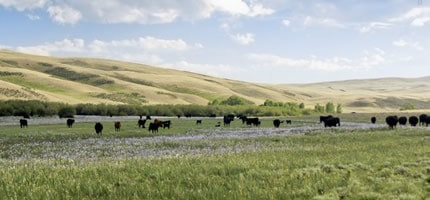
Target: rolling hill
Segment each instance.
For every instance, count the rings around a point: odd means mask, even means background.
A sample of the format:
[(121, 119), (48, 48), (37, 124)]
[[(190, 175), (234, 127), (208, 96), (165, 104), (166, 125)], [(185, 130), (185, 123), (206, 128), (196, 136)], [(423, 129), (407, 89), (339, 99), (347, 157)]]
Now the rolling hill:
[(430, 77), (409, 79), (401, 78), (392, 78), (361, 80), (353, 80), (307, 84), (288, 84), (276, 85), (252, 83), (213, 77), (194, 73), (139, 64), (104, 59), (82, 58), (61, 58), (30, 55), (0, 49), (0, 100), (15, 99), (34, 99), (48, 101), (66, 102), (71, 104), (82, 103), (131, 104), (149, 105), (154, 104), (197, 104), (204, 105), (217, 98), (226, 98), (233, 95), (242, 97), (257, 104), (261, 104), (267, 99), (284, 102), (295, 102), (302, 103), (311, 108), (315, 105), (330, 102), (341, 104), (345, 112), (378, 111), (388, 111), (397, 110), (409, 102), (420, 109), (430, 109)]

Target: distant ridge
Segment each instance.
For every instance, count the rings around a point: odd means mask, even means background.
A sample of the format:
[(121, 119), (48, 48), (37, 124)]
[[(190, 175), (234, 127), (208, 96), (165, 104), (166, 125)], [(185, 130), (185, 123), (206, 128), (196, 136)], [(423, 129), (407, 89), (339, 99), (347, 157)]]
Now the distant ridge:
[(303, 103), (308, 107), (329, 102), (341, 104), (345, 112), (375, 112), (399, 110), (405, 103), (412, 103), (419, 109), (430, 109), (430, 77), (412, 78), (389, 78), (358, 80), (351, 80), (305, 84), (259, 84), (213, 77), (195, 73), (126, 62), (105, 59), (85, 58), (63, 58), (31, 55), (5, 50), (0, 50), (0, 100), (15, 99), (36, 100), (64, 102), (72, 104), (81, 103), (134, 104), (148, 105), (153, 104), (192, 104), (207, 105), (208, 102), (218, 98), (226, 98), (232, 95), (240, 96), (258, 105), (263, 103), (267, 99), (283, 102), (294, 102)]

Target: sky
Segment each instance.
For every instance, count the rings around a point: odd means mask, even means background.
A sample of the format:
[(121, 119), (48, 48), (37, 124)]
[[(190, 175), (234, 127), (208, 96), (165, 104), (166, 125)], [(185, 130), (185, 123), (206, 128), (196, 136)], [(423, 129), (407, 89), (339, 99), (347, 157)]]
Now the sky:
[(310, 83), (343, 80), (391, 77), (421, 77), (430, 75), (430, 0), (0, 0), (0, 49), (5, 49), (38, 55), (68, 57), (89, 57), (113, 59), (187, 71), (218, 77), (250, 82), (276, 84)]

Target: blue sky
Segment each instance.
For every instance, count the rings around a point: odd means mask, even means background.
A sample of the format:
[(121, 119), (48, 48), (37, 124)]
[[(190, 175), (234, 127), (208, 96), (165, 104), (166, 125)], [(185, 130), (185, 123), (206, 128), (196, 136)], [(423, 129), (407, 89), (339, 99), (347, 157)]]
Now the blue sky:
[(128, 61), (204, 74), (223, 78), (262, 83), (307, 83), (327, 81), (389, 77), (421, 77), (430, 75), (430, 0), (265, 0), (79, 0), (0, 0), (0, 48), (33, 54), (66, 57), (94, 57)]

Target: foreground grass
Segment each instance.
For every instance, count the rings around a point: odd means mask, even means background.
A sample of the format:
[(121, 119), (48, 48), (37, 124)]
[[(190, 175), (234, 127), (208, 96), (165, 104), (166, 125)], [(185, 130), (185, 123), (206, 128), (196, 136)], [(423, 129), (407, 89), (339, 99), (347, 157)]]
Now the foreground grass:
[[(0, 160), (0, 195), (5, 199), (426, 199), (430, 198), (430, 133), (424, 129), (410, 129), (403, 128), (395, 130), (382, 129), (368, 130), (350, 130), (332, 129), (316, 130), (289, 136), (264, 136), (252, 138), (215, 138), (207, 140), (165, 141), (149, 144), (147, 148), (174, 150), (179, 148), (194, 149), (213, 149), (216, 153), (204, 152), (191, 154), (184, 153), (166, 156), (117, 157), (99, 155), (99, 159), (91, 159), (80, 157), (76, 159), (68, 158), (15, 160), (8, 156)], [(33, 143), (23, 135), (17, 138), (7, 134), (2, 136), (3, 148), (10, 148), (19, 143), (30, 147)], [(64, 129), (61, 134), (57, 133), (46, 134), (37, 140), (53, 138), (52, 142), (57, 142), (62, 135), (68, 140), (76, 140), (68, 136), (69, 129)], [(41, 125), (35, 131), (48, 130), (50, 125)], [(82, 148), (82, 151), (97, 151), (97, 149)], [(114, 135), (106, 133), (103, 137), (110, 138)], [(183, 134), (191, 131), (179, 128)], [(194, 134), (208, 129), (196, 129)], [(221, 148), (229, 150), (224, 152), (216, 151)], [(121, 147), (110, 151), (122, 151)], [(42, 146), (49, 152), (49, 146)], [(239, 133), (241, 129), (232, 129)], [(134, 133), (125, 131), (125, 135)], [(64, 147), (64, 151), (72, 151)]]

